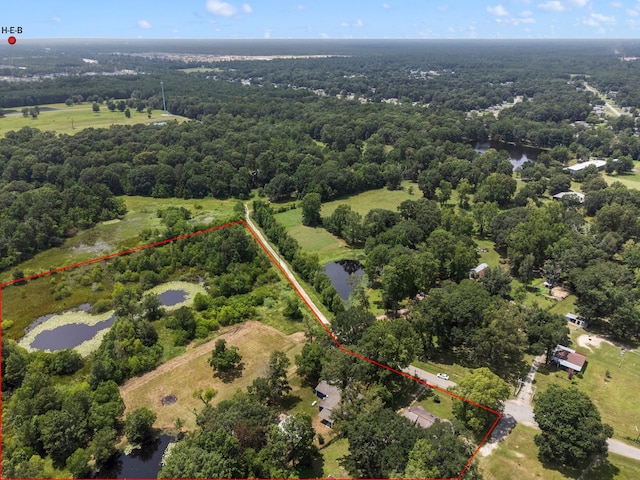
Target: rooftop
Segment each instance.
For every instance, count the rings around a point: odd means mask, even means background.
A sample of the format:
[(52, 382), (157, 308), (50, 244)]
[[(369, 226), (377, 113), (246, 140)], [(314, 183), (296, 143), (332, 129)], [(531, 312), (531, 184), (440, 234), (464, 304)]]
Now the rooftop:
[(605, 168), (606, 161), (602, 160), (593, 159), (591, 160), (580, 163), (567, 167), (567, 170), (571, 173), (573, 173), (581, 171), (592, 165), (599, 169)]
[(427, 428), (434, 424), (439, 418), (426, 410), (421, 406), (415, 405), (410, 407), (405, 411), (403, 415), (412, 422), (424, 428)]
[(584, 354), (578, 353), (574, 350), (561, 345), (557, 345), (554, 351), (553, 360), (560, 365), (573, 370), (577, 372), (581, 371), (586, 361), (586, 357)]

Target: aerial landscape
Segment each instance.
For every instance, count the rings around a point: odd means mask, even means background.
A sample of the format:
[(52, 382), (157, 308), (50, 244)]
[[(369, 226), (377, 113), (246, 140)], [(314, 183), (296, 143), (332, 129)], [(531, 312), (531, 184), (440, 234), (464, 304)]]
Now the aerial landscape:
[(404, 1), (303, 4), (281, 0), (253, 4), (215, 0), (133, 1), (128, 11), (92, 10), (73, 0), (60, 7), (30, 0), (10, 7), (0, 26), (0, 327), (2, 342), (2, 478), (411, 478), (477, 480), (634, 480), (640, 475), (640, 1), (530, 0), (435, 2)]

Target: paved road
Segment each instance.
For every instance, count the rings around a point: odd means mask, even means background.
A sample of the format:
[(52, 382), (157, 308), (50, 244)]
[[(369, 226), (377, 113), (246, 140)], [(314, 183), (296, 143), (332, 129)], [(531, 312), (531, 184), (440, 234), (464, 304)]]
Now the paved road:
[[(489, 443), (494, 443), (508, 434), (515, 421), (538, 428), (533, 418), (533, 408), (530, 403), (532, 382), (538, 367), (545, 358), (541, 357), (536, 358), (518, 398), (505, 402), (505, 415), (496, 429)], [(265, 247), (284, 274), (295, 287), (311, 309), (325, 325), (330, 326), (330, 321), (315, 304), (295, 277), (287, 265), (257, 228), (250, 218), (248, 207), (245, 204), (247, 226)], [(444, 380), (426, 371), (411, 365), (402, 371), (444, 389), (454, 386), (455, 382)], [(614, 439), (608, 439), (609, 451), (633, 459), (640, 460), (640, 448), (633, 447)]]
[(403, 372), (407, 373), (427, 382), (428, 383), (439, 387), (445, 390), (456, 385), (456, 383), (452, 381), (438, 378), (436, 375), (428, 372), (412, 365), (408, 367), (403, 369)]

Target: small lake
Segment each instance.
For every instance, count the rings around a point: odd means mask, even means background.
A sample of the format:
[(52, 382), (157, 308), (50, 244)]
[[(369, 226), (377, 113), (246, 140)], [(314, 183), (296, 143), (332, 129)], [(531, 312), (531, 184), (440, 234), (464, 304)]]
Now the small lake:
[(79, 324), (73, 324), (63, 325), (52, 330), (44, 331), (35, 337), (31, 343), (31, 347), (37, 349), (54, 351), (77, 347), (82, 343), (93, 338), (102, 329), (110, 328), (115, 321), (115, 315), (112, 316), (106, 320), (93, 325)]
[(488, 149), (492, 148), (499, 151), (507, 151), (514, 169), (518, 168), (528, 161), (536, 161), (538, 154), (543, 151), (540, 149), (494, 141), (490, 141), (486, 142), (477, 142), (473, 144), (474, 150), (479, 153), (485, 153)]
[(161, 464), (162, 456), (169, 443), (173, 441), (173, 437), (166, 435), (161, 435), (160, 437), (139, 449), (134, 450), (130, 455), (119, 453), (110, 459), (95, 476), (95, 478), (156, 478), (162, 467)]
[(184, 290), (168, 290), (163, 292), (158, 295), (162, 303), (165, 307), (172, 306), (176, 305), (185, 301), (189, 293)]
[(342, 299), (347, 300), (353, 289), (350, 279), (352, 276), (361, 277), (364, 275), (364, 271), (360, 262), (355, 260), (341, 260), (337, 262), (331, 262), (325, 265), (325, 273), (330, 279), (332, 284)]

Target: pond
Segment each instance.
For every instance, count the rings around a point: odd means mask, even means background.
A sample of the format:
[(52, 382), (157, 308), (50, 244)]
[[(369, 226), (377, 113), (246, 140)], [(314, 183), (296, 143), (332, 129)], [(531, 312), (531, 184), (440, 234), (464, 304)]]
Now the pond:
[(115, 315), (113, 315), (106, 320), (99, 322), (94, 325), (79, 324), (75, 323), (61, 326), (52, 330), (44, 331), (36, 336), (31, 343), (31, 347), (37, 349), (55, 351), (64, 349), (77, 347), (84, 342), (90, 340), (102, 329), (110, 328), (115, 321)]
[(491, 148), (500, 151), (507, 151), (514, 169), (518, 168), (528, 161), (536, 161), (538, 154), (543, 151), (540, 149), (494, 141), (489, 141), (487, 142), (475, 142), (473, 146), (474, 150), (479, 153), (484, 153)]
[(162, 456), (167, 447), (174, 439), (168, 435), (162, 435), (154, 441), (147, 444), (127, 455), (123, 453), (119, 453), (110, 459), (97, 474), (95, 478), (156, 478), (162, 467), (161, 464)]
[(163, 292), (158, 295), (164, 307), (165, 306), (172, 306), (176, 305), (185, 301), (188, 295), (188, 292), (184, 290), (177, 290), (167, 290)]
[(339, 260), (341, 261), (327, 263), (325, 266), (325, 273), (330, 279), (332, 284), (342, 299), (347, 300), (353, 289), (353, 276), (360, 278), (364, 275), (364, 271), (360, 262), (355, 260)]

